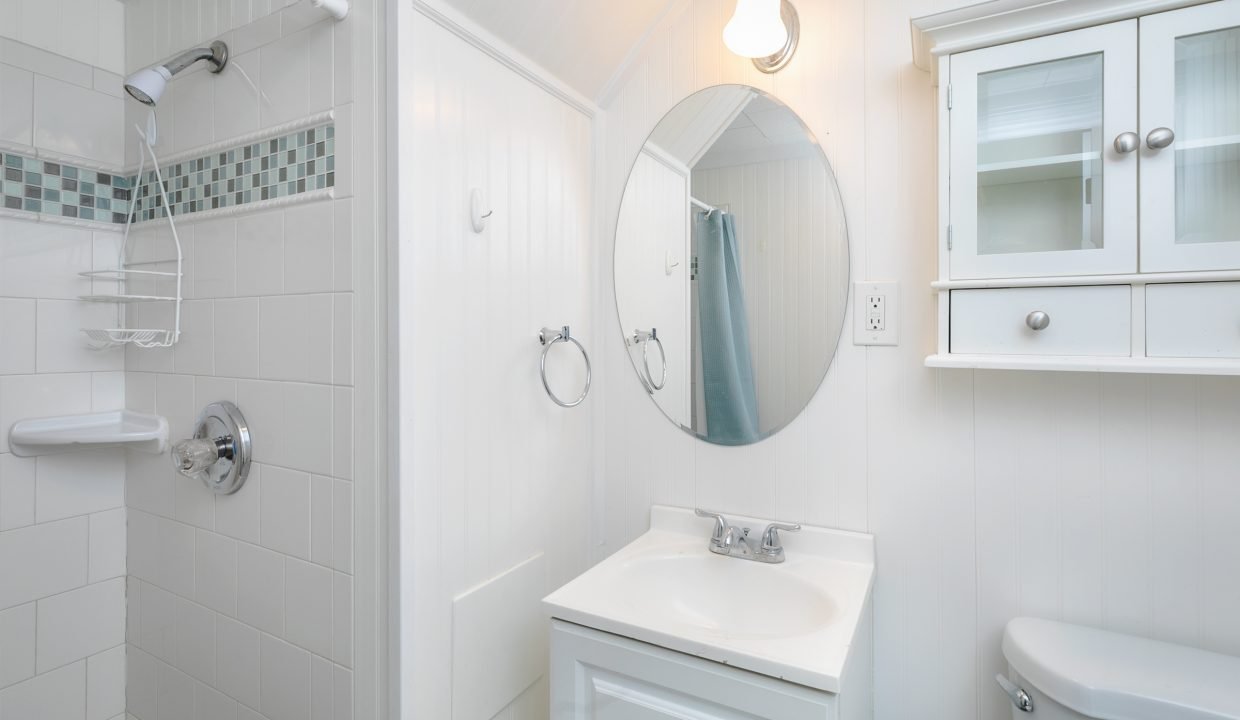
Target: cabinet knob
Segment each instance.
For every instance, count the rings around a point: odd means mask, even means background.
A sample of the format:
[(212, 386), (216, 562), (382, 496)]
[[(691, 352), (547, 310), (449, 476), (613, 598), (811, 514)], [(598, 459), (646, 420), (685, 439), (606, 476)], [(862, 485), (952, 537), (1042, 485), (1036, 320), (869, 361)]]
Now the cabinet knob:
[(1140, 138), (1138, 134), (1134, 132), (1124, 132), (1117, 136), (1114, 141), (1114, 147), (1117, 153), (1122, 154), (1127, 154), (1136, 150), (1140, 145)]
[(1029, 328), (1035, 331), (1040, 331), (1046, 329), (1050, 324), (1050, 317), (1046, 312), (1040, 311), (1035, 311), (1028, 314), (1026, 318), (1026, 323)]
[(1153, 130), (1147, 135), (1146, 142), (1148, 148), (1152, 150), (1159, 150), (1169, 146), (1175, 141), (1175, 133), (1170, 128), (1160, 127)]

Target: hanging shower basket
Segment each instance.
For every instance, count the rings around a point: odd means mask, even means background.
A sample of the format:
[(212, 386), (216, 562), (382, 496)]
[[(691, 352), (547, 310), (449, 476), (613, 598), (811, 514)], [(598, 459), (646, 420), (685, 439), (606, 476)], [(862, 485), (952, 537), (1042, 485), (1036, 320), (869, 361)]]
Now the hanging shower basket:
[[(82, 301), (116, 304), (116, 328), (82, 330), (91, 342), (92, 347), (103, 349), (131, 344), (143, 348), (171, 347), (179, 340), (182, 293), (183, 256), (181, 244), (157, 158), (154, 151), (157, 134), (155, 114), (152, 110), (148, 117), (146, 130), (134, 125), (142, 148), (136, 182), (131, 190), (130, 204), (117, 262), (117, 269), (82, 272), (81, 276), (96, 282), (116, 282), (117, 292), (112, 294), (95, 294), (79, 296)], [(130, 232), (137, 213), (138, 191), (144, 177), (145, 164), (149, 155), (155, 178), (162, 200), (176, 253), (175, 260), (175, 271), (140, 269), (134, 267), (157, 265), (162, 262), (132, 262), (128, 260)], [(126, 306), (134, 303), (169, 303), (173, 305), (171, 327), (159, 328), (126, 328)], [(161, 286), (175, 286), (175, 292), (168, 295), (129, 293), (135, 283), (149, 284), (158, 290)]]

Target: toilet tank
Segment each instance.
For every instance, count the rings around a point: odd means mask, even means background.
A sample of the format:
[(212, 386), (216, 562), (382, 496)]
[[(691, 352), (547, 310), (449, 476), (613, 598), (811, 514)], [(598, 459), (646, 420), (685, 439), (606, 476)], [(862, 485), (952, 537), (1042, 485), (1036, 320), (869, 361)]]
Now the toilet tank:
[(1137, 637), (1053, 621), (1030, 618), (1018, 618), (1009, 622), (1004, 632), (1003, 651), (1009, 665), (1008, 681), (1028, 694), (1034, 705), (1031, 713), (1013, 707), (1014, 720), (1240, 720), (1240, 658)]

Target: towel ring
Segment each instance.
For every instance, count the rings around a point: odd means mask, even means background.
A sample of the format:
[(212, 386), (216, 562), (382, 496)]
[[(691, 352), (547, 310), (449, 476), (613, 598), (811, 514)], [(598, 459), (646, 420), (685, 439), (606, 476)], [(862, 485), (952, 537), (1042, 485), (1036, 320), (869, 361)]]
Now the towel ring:
[[(540, 344), (545, 346), (540, 359), (540, 373), (543, 386), (547, 394), (554, 403), (565, 408), (571, 408), (580, 405), (588, 395), (591, 386), (592, 374), (591, 364), (587, 352), (580, 342), (571, 336), (569, 326), (563, 326), (561, 330), (557, 330), (550, 328), (543, 328), (538, 335)], [(546, 370), (546, 362), (550, 349), (558, 342), (572, 343), (579, 349), (585, 362), (586, 372), (585, 386), (579, 397), (574, 401), (566, 402), (557, 397), (551, 389), (547, 379)]]
[[(657, 334), (657, 328), (652, 328), (649, 332), (637, 330), (633, 337), (633, 343), (642, 345), (642, 358), (645, 375), (644, 380), (652, 392), (661, 390), (665, 387), (668, 371), (666, 354), (663, 344)], [(660, 352), (662, 367), (661, 380), (655, 384), (649, 362), (648, 352), (651, 340), (657, 345)]]

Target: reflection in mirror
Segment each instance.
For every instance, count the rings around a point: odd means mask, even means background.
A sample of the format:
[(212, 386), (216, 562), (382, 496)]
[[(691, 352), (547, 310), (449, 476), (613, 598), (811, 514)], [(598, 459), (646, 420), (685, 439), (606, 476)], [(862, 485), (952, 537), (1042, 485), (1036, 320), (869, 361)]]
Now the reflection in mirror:
[(835, 178), (817, 141), (794, 112), (773, 97), (751, 87), (730, 85), (709, 88), (687, 98), (661, 120), (637, 157), (626, 186), (617, 225), (615, 271), (618, 312), (627, 347), (642, 386), (671, 421), (704, 440), (725, 445), (749, 444), (771, 435), (797, 416), (815, 393), (832, 361), (843, 325), (849, 278), (848, 240), (843, 208)]

